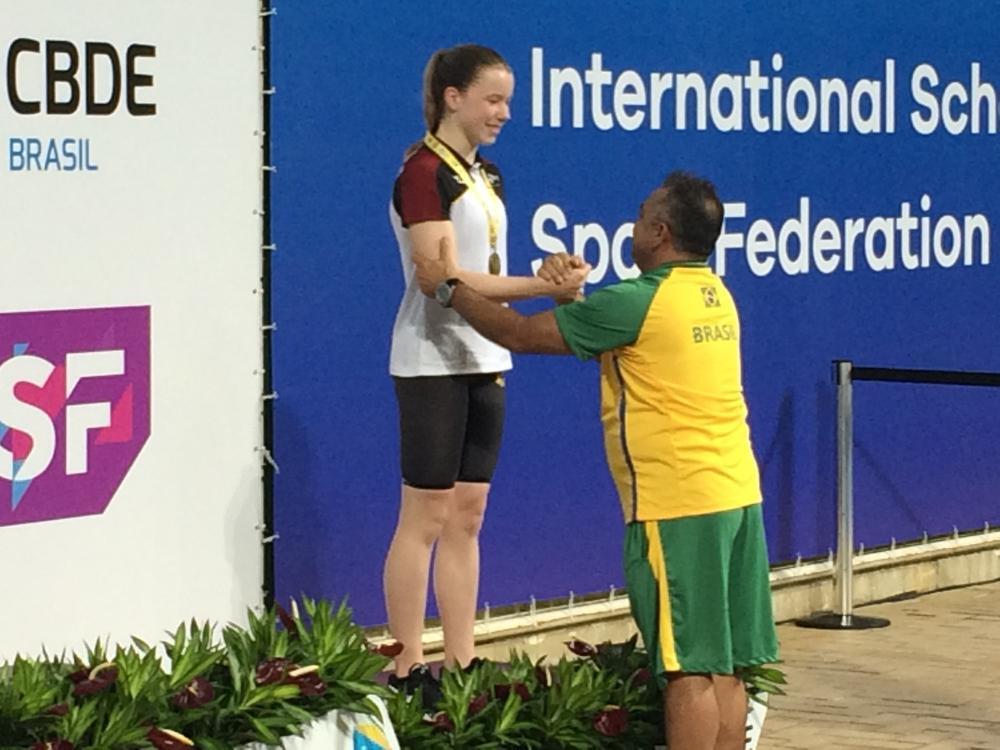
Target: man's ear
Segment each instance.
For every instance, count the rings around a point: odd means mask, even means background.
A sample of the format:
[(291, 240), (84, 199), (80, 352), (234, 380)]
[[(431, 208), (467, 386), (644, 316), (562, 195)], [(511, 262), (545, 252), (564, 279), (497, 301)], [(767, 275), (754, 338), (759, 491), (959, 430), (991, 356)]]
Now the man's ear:
[(658, 222), (657, 225), (656, 235), (660, 244), (672, 244), (673, 238), (668, 224), (664, 222)]

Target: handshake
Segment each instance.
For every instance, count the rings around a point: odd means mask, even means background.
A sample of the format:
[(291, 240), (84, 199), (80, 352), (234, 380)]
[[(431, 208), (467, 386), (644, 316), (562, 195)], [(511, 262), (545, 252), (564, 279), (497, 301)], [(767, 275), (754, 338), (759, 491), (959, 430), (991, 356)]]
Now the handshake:
[(592, 267), (583, 258), (566, 253), (552, 254), (545, 258), (537, 273), (537, 279), (488, 276), (484, 274), (465, 273), (459, 270), (451, 238), (446, 236), (440, 240), (437, 258), (423, 254), (413, 254), (417, 278), (422, 293), (433, 297), (439, 285), (450, 278), (461, 277), (471, 283), (472, 287), (515, 284), (521, 287), (522, 280), (531, 283), (531, 292), (524, 288), (508, 295), (499, 290), (495, 296), (482, 290), (487, 297), (506, 297), (511, 299), (544, 296), (551, 297), (559, 303), (571, 302), (583, 296), (582, 288)]
[(560, 290), (548, 296), (552, 296), (555, 301), (561, 304), (583, 298), (583, 287), (592, 268), (583, 258), (563, 252), (556, 254), (549, 255), (543, 262), (537, 273), (539, 278)]

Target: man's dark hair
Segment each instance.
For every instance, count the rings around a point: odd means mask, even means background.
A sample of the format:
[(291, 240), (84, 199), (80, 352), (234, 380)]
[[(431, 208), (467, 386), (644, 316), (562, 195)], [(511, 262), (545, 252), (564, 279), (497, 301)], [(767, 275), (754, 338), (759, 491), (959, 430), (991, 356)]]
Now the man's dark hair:
[(676, 171), (669, 174), (661, 186), (666, 191), (664, 213), (664, 218), (671, 232), (675, 248), (683, 252), (707, 257), (711, 254), (721, 230), (723, 218), (723, 207), (711, 182), (685, 172)]

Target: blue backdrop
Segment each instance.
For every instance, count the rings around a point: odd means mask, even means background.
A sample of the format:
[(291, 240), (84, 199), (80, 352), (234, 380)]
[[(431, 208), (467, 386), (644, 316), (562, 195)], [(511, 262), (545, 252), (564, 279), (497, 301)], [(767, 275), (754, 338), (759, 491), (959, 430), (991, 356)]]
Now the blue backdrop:
[[(276, 460), (277, 595), (349, 596), (361, 621), (384, 622), (380, 567), (395, 521), (399, 489), (395, 404), (387, 371), (389, 335), (403, 285), (388, 217), (389, 194), (405, 147), (421, 136), (421, 71), (432, 50), (471, 40), (494, 47), (507, 57), (517, 78), (512, 121), (488, 154), (504, 171), (508, 201), (511, 273), (526, 274), (555, 236), (572, 250), (575, 225), (596, 224), (609, 237), (633, 217), (640, 201), (673, 168), (687, 169), (713, 179), (730, 210), (724, 277), (742, 310), (745, 381), (754, 443), (762, 468), (772, 561), (822, 555), (835, 544), (834, 394), (829, 363), (838, 357), (869, 365), (1000, 371), (997, 249), (990, 255), (990, 233), (968, 231), (964, 217), (1000, 232), (1000, 149), (988, 110), (997, 108), (980, 82), (978, 131), (972, 134), (971, 104), (973, 76), (1000, 88), (1000, 51), (995, 42), (1000, 6), (990, 2), (861, 3), (629, 2), (390, 3), (300, 1), (281, 6), (273, 26), (274, 105), (272, 222), (278, 246), (273, 271)], [(508, 381), (509, 422), (484, 533), (481, 602), (498, 604), (593, 591), (620, 583), (621, 516), (604, 463), (598, 419), (596, 366), (573, 360), (523, 356)], [(867, 546), (1000, 522), (996, 467), (1000, 456), (1000, 391), (861, 383), (855, 387), (857, 540)], [(791, 273), (803, 246), (793, 233), (782, 264), (762, 275), (756, 264), (779, 260), (773, 251), (745, 252), (750, 224), (763, 218), (778, 236), (784, 222), (798, 217), (801, 197), (809, 198), (807, 273)], [(867, 256), (861, 234), (849, 272), (845, 252), (815, 253), (833, 224), (844, 239), (846, 219), (890, 219)], [(717, 105), (700, 128), (693, 93), (680, 128), (673, 88), (664, 88), (665, 74), (700, 74)], [(809, 120), (810, 90), (821, 100), (822, 80), (839, 79), (855, 101), (843, 133), (835, 106), (830, 129)], [(781, 78), (782, 130), (776, 130), (772, 79), (754, 114), (748, 88), (727, 88), (722, 75), (749, 76), (753, 60), (764, 78)], [(552, 67), (581, 77), (581, 127), (574, 127), (570, 89), (559, 98), (561, 126), (552, 123)], [(904, 201), (918, 221), (909, 237), (918, 261), (927, 238), (929, 267), (906, 268), (899, 221)], [(586, 82), (595, 52), (612, 81), (598, 91)], [(971, 247), (948, 268), (955, 227)], [(659, 82), (660, 102), (637, 105), (637, 77), (649, 95)], [(949, 117), (924, 126), (947, 93)], [(600, 241), (591, 239), (583, 251), (596, 264)], [(836, 257), (839, 267), (823, 274), (822, 260)], [(894, 268), (874, 270), (890, 253)], [(612, 263), (601, 283), (617, 279)]]

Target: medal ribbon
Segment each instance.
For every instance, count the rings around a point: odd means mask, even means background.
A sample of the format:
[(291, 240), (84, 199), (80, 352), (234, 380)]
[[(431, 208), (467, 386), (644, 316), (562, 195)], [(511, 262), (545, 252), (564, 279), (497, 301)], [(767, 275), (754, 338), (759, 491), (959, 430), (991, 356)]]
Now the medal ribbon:
[(497, 248), (500, 220), (498, 213), (495, 209), (496, 203), (500, 201), (490, 182), (484, 175), (482, 181), (475, 182), (466, 168), (450, 149), (439, 139), (431, 133), (427, 133), (424, 137), (423, 142), (429, 149), (442, 159), (461, 181), (480, 202), (487, 216), (490, 249), (489, 272), (498, 276), (500, 272), (500, 260)]

